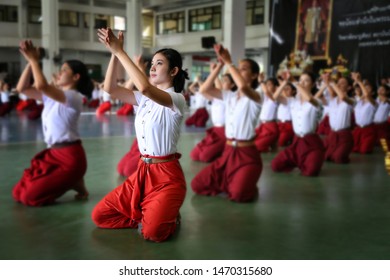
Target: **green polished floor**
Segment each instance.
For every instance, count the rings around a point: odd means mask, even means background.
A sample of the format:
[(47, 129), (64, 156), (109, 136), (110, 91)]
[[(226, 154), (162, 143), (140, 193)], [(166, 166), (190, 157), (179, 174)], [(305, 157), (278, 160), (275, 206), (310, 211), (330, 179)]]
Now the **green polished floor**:
[(264, 170), (258, 185), (261, 194), (256, 202), (245, 204), (232, 203), (221, 197), (202, 197), (194, 195), (190, 187), (191, 178), (206, 164), (192, 162), (188, 155), (195, 142), (204, 135), (203, 130), (182, 133), (179, 147), (183, 155), (181, 161), (188, 185), (187, 195), (181, 211), (182, 223), (177, 233), (169, 241), (158, 244), (144, 241), (135, 230), (128, 229), (116, 230), (97, 229), (89, 217), (93, 207), (103, 196), (122, 181), (116, 173), (116, 164), (129, 147), (133, 137), (119, 136), (85, 137), (83, 141), (87, 154), (89, 167), (85, 179), (91, 195), (89, 201), (79, 202), (73, 200), (74, 193), (70, 192), (58, 200), (56, 205), (38, 208), (26, 207), (14, 202), (11, 197), (11, 190), (34, 154), (44, 148), (42, 141), (30, 141), (24, 142), (12, 141), (0, 144), (0, 243), (0, 259), (50, 259), (82, 259), (86, 260), (113, 259), (137, 259), (141, 260), (162, 259), (196, 260), (207, 259), (354, 259), (390, 259), (390, 177), (384, 170), (383, 152), (378, 148), (373, 155), (353, 155), (351, 165), (339, 165), (325, 163), (320, 177), (306, 178), (299, 175), (298, 171), (288, 174), (276, 174), (271, 171), (270, 164), (274, 154), (263, 155)]

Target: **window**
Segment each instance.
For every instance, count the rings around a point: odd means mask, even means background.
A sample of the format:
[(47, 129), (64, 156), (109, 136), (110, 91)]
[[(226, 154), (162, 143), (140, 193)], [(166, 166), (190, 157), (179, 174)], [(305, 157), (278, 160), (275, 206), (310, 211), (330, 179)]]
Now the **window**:
[(216, 29), (220, 29), (221, 27), (221, 6), (212, 6), (214, 7), (209, 7), (191, 10), (190, 9), (189, 16), (189, 31), (200, 31)]
[(184, 11), (180, 12), (177, 12), (168, 14), (158, 15), (156, 19), (157, 19), (157, 34), (161, 35), (162, 34), (184, 33)]
[(28, 19), (29, 23), (36, 23), (40, 24), (42, 21), (41, 2), (39, 1), (29, 1), (28, 4)]
[(17, 22), (18, 20), (18, 13), (17, 6), (12, 6), (0, 5), (0, 21), (5, 22)]
[(248, 2), (247, 0), (246, 13), (246, 25), (253, 25), (264, 24), (264, 0), (249, 0)]
[[(126, 29), (126, 19), (127, 18), (118, 16), (102, 15), (95, 15), (95, 24), (94, 28), (96, 28), (96, 29), (109, 27), (115, 30), (120, 30), (125, 31)], [(89, 26), (87, 21), (86, 20), (87, 17), (84, 17), (84, 24), (87, 28)]]
[(79, 16), (78, 12), (60, 10), (59, 13), (59, 25), (61, 26), (65, 26), (78, 27), (78, 16)]

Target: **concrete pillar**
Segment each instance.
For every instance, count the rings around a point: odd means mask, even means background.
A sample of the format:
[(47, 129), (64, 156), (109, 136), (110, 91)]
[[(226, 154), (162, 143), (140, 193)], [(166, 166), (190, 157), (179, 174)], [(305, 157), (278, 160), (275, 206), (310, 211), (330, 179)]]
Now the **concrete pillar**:
[(245, 34), (246, 24), (245, 26), (246, 1), (230, 0), (226, 0), (224, 3), (224, 19), (223, 40), (225, 48), (229, 49), (233, 62), (236, 63), (241, 59), (245, 57)]
[(140, 0), (126, 0), (126, 23), (125, 44), (126, 51), (131, 59), (135, 55), (142, 54), (142, 4)]
[(49, 80), (52, 74), (58, 71), (58, 67), (54, 64), (53, 58), (59, 54), (59, 34), (58, 11), (58, 0), (41, 0), (42, 12), (42, 46), (46, 52), (46, 58), (42, 60), (43, 66), (43, 72), (46, 78)]

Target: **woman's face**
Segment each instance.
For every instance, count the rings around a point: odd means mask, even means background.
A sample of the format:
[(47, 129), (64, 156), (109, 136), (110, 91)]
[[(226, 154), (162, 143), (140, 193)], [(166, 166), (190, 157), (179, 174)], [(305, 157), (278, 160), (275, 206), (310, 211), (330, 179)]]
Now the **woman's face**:
[(159, 84), (169, 83), (173, 80), (173, 76), (170, 75), (168, 69), (169, 71), (169, 62), (166, 58), (162, 53), (156, 53), (151, 61), (151, 65), (149, 73), (150, 75), (150, 82), (155, 85), (161, 85)]
[(268, 80), (266, 83), (266, 87), (269, 92), (274, 93), (276, 89), (276, 87), (273, 83), (272, 81)]
[(231, 81), (229, 77), (225, 76), (223, 76), (222, 79), (222, 86), (223, 90), (230, 90), (234, 87), (234, 83)]
[(257, 79), (258, 75), (258, 74), (252, 72), (250, 64), (248, 61), (240, 61), (238, 69), (242, 77), (243, 77), (247, 84), (252, 84), (253, 80)]
[(311, 77), (307, 74), (302, 74), (299, 79), (299, 83), (301, 87), (302, 87), (310, 92), (313, 86), (313, 81)]
[(67, 86), (73, 86), (77, 81), (79, 79), (79, 75), (77, 73), (76, 76), (73, 72), (73, 71), (67, 63), (64, 63), (61, 67), (60, 71), (58, 75), (57, 85), (62, 87)]
[(386, 91), (385, 87), (381, 86), (378, 88), (377, 94), (378, 92), (378, 96), (386, 97)]
[(291, 86), (290, 85), (286, 85), (283, 89), (283, 92), (286, 97), (293, 97), (293, 90)]
[(337, 85), (340, 89), (341, 90), (345, 92), (348, 91), (349, 87), (348, 81), (344, 78), (341, 78), (337, 81)]

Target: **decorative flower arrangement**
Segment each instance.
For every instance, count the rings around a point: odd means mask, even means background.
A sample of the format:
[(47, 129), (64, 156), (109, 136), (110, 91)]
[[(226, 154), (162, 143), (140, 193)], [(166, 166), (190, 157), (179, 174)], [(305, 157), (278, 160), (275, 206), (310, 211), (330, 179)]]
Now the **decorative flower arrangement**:
[(326, 73), (330, 73), (331, 77), (331, 78), (336, 79), (341, 76), (347, 77), (350, 73), (350, 71), (346, 66), (348, 62), (341, 54), (337, 57), (336, 63), (334, 66), (330, 66), (332, 65), (332, 61), (330, 57), (327, 62), (328, 68), (322, 69), (320, 70), (320, 74)]
[(310, 57), (305, 51), (294, 51), (296, 52), (291, 52), (288, 57), (286, 56), (284, 60), (279, 64), (279, 68), (277, 72), (277, 76), (278, 76), (283, 72), (288, 71), (292, 74), (291, 75), (296, 77), (301, 75), (302, 73), (306, 71), (310, 71), (312, 69), (313, 61)]

